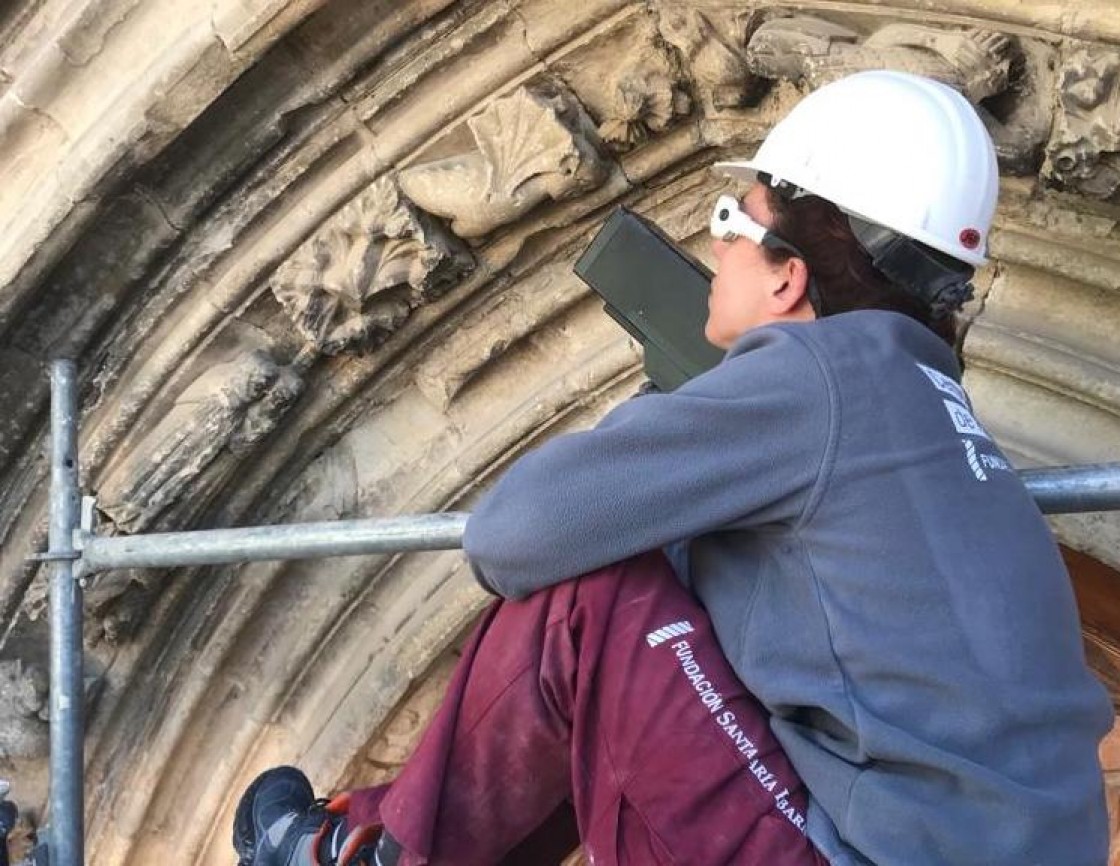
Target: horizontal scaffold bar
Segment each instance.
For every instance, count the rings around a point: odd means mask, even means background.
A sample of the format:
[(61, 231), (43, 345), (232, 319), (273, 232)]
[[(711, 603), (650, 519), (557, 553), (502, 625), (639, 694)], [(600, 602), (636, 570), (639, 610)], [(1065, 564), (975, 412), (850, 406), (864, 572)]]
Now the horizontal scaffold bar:
[[(79, 533), (75, 543), (81, 555), (74, 568), (78, 577), (116, 568), (168, 567), (383, 553), (459, 549), (468, 514), (460, 511), (376, 519), (364, 519), (138, 535), (101, 537), (87, 532)], [(1042, 511), (1047, 514), (1120, 510), (1120, 462), (1069, 467), (1024, 470), (1019, 474)]]
[(280, 560), (397, 552), (456, 549), (462, 547), (462, 537), (468, 515), (462, 511), (377, 519), (360, 519), (236, 528), (104, 537), (82, 532), (76, 541), (82, 555), (74, 567), (78, 577), (117, 568), (158, 567), (221, 564), (263, 560)]
[(1120, 510), (1120, 463), (1101, 463), (1072, 466), (1024, 469), (1020, 472), (1020, 476), (1042, 512), (1046, 514), (1075, 513)]

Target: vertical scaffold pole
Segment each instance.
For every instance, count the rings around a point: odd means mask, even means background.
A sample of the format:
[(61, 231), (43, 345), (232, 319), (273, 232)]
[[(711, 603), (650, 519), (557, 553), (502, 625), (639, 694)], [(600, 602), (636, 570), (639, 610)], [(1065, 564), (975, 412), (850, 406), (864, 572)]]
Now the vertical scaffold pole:
[(49, 850), (50, 866), (83, 866), (84, 819), (83, 800), (84, 777), (82, 617), (82, 590), (73, 575), (73, 534), (79, 520), (80, 502), (78, 483), (76, 368), (73, 360), (52, 361), (51, 456), (51, 486), (49, 552), (53, 565), (50, 599), (51, 632)]

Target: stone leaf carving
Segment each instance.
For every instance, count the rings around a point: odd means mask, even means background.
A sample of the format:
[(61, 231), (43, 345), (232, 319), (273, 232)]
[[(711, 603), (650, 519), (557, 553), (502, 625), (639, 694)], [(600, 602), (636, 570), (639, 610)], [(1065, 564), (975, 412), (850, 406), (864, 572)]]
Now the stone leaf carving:
[(660, 13), (659, 28), (664, 39), (678, 51), (697, 85), (704, 101), (717, 110), (737, 108), (753, 104), (762, 94), (766, 83), (753, 74), (739, 40), (722, 37), (705, 14), (697, 10), (675, 5), (666, 5)]
[(578, 105), (562, 92), (524, 88), (497, 100), (466, 121), (477, 149), (403, 170), (397, 179), (403, 192), (423, 209), (450, 219), (453, 232), (463, 237), (480, 237), (512, 221), (546, 199), (561, 200), (581, 194), (603, 182), (609, 171), (595, 148), (593, 126)]
[(48, 712), (48, 679), (44, 671), (32, 665), (25, 665), (20, 659), (0, 661), (0, 757), (7, 758), (33, 759), (45, 757), (49, 751), (49, 729), (46, 721)]
[[(98, 506), (124, 532), (140, 532), (149, 528), (171, 505), (197, 502), (204, 491), (197, 483), (201, 475), (222, 453), (244, 457), (273, 429), (299, 397), (304, 387), (302, 373), (311, 356), (301, 356), (289, 367), (280, 366), (263, 350), (253, 350), (204, 371), (180, 394), (171, 408), (120, 466), (115, 469), (99, 489)], [(221, 478), (212, 478), (209, 483), (218, 484)]]
[(598, 135), (611, 150), (623, 152), (662, 132), (678, 117), (688, 114), (693, 108), (679, 60), (658, 31), (658, 15), (647, 11), (632, 13), (578, 45), (578, 49), (549, 62), (550, 71), (562, 81), (597, 125)]
[(691, 108), (688, 96), (677, 89), (669, 77), (661, 74), (632, 69), (617, 76), (609, 90), (609, 107), (598, 131), (603, 140), (624, 150), (644, 141), (652, 135), (665, 129), (675, 116), (687, 114)]
[(856, 31), (816, 17), (798, 16), (767, 21), (754, 32), (747, 47), (750, 68), (760, 76), (802, 81), (815, 88), (860, 70), (889, 68), (927, 76), (951, 85), (975, 103), (1001, 92), (1007, 88), (1011, 65), (1015, 55), (1013, 43), (1005, 34), (976, 29), (946, 29), (916, 24), (896, 23), (884, 26), (861, 41)]
[(1063, 64), (1058, 76), (1058, 85), (1060, 112), (1047, 151), (1047, 160), (1043, 170), (1044, 178), (1068, 189), (1103, 200), (1115, 199), (1120, 188), (1120, 52), (1096, 48), (1076, 50)]
[(416, 307), (440, 294), (473, 265), (473, 259), (459, 241), (403, 200), (394, 181), (384, 175), (337, 212), (274, 273), (269, 286), (300, 332), (320, 352), (333, 355), (349, 349), (367, 349), (379, 344), (402, 324)]

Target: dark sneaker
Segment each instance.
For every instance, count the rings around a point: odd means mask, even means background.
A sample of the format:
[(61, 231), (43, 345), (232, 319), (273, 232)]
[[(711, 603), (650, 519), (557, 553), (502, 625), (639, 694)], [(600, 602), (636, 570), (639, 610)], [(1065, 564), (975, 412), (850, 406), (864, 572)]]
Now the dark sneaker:
[(360, 826), (344, 832), (348, 797), (344, 795), (330, 802), (315, 799), (312, 787), (304, 774), (294, 767), (282, 766), (265, 771), (253, 781), (240, 800), (234, 819), (233, 844), (239, 858), (239, 866), (361, 866), (375, 863), (374, 850), (379, 834), (376, 828)]
[(328, 831), (331, 818), (316, 800), (310, 783), (301, 771), (293, 767), (281, 766), (265, 771), (252, 782), (241, 798), (234, 819), (233, 844), (239, 858), (239, 866), (319, 866), (315, 851), (317, 836), (321, 830)]

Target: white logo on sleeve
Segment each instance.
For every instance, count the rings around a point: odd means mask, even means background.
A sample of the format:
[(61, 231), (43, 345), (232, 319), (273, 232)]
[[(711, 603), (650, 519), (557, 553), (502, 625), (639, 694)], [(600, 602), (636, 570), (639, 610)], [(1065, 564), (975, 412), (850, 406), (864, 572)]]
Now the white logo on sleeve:
[(976, 447), (972, 440), (968, 439), (962, 439), (965, 450), (967, 460), (977, 480), (982, 481), (987, 481), (987, 476), (982, 467), (976, 451)]
[(958, 403), (948, 400), (942, 400), (957, 432), (961, 434), (980, 437), (990, 439), (986, 431), (968, 410)]
[(1013, 467), (1001, 454), (988, 433), (972, 413), (967, 395), (956, 381), (931, 367), (915, 362), (917, 366), (941, 396), (941, 401), (956, 432), (961, 437), (966, 461), (970, 471), (977, 481), (984, 482), (989, 481), (989, 471), (1014, 472)]
[(960, 404), (969, 407), (970, 403), (962, 387), (954, 380), (931, 367), (916, 362), (918, 367), (936, 387), (940, 391), (950, 396)]
[(650, 647), (658, 646), (671, 638), (680, 636), (694, 631), (692, 624), (686, 620), (669, 624), (647, 634), (646, 641)]

